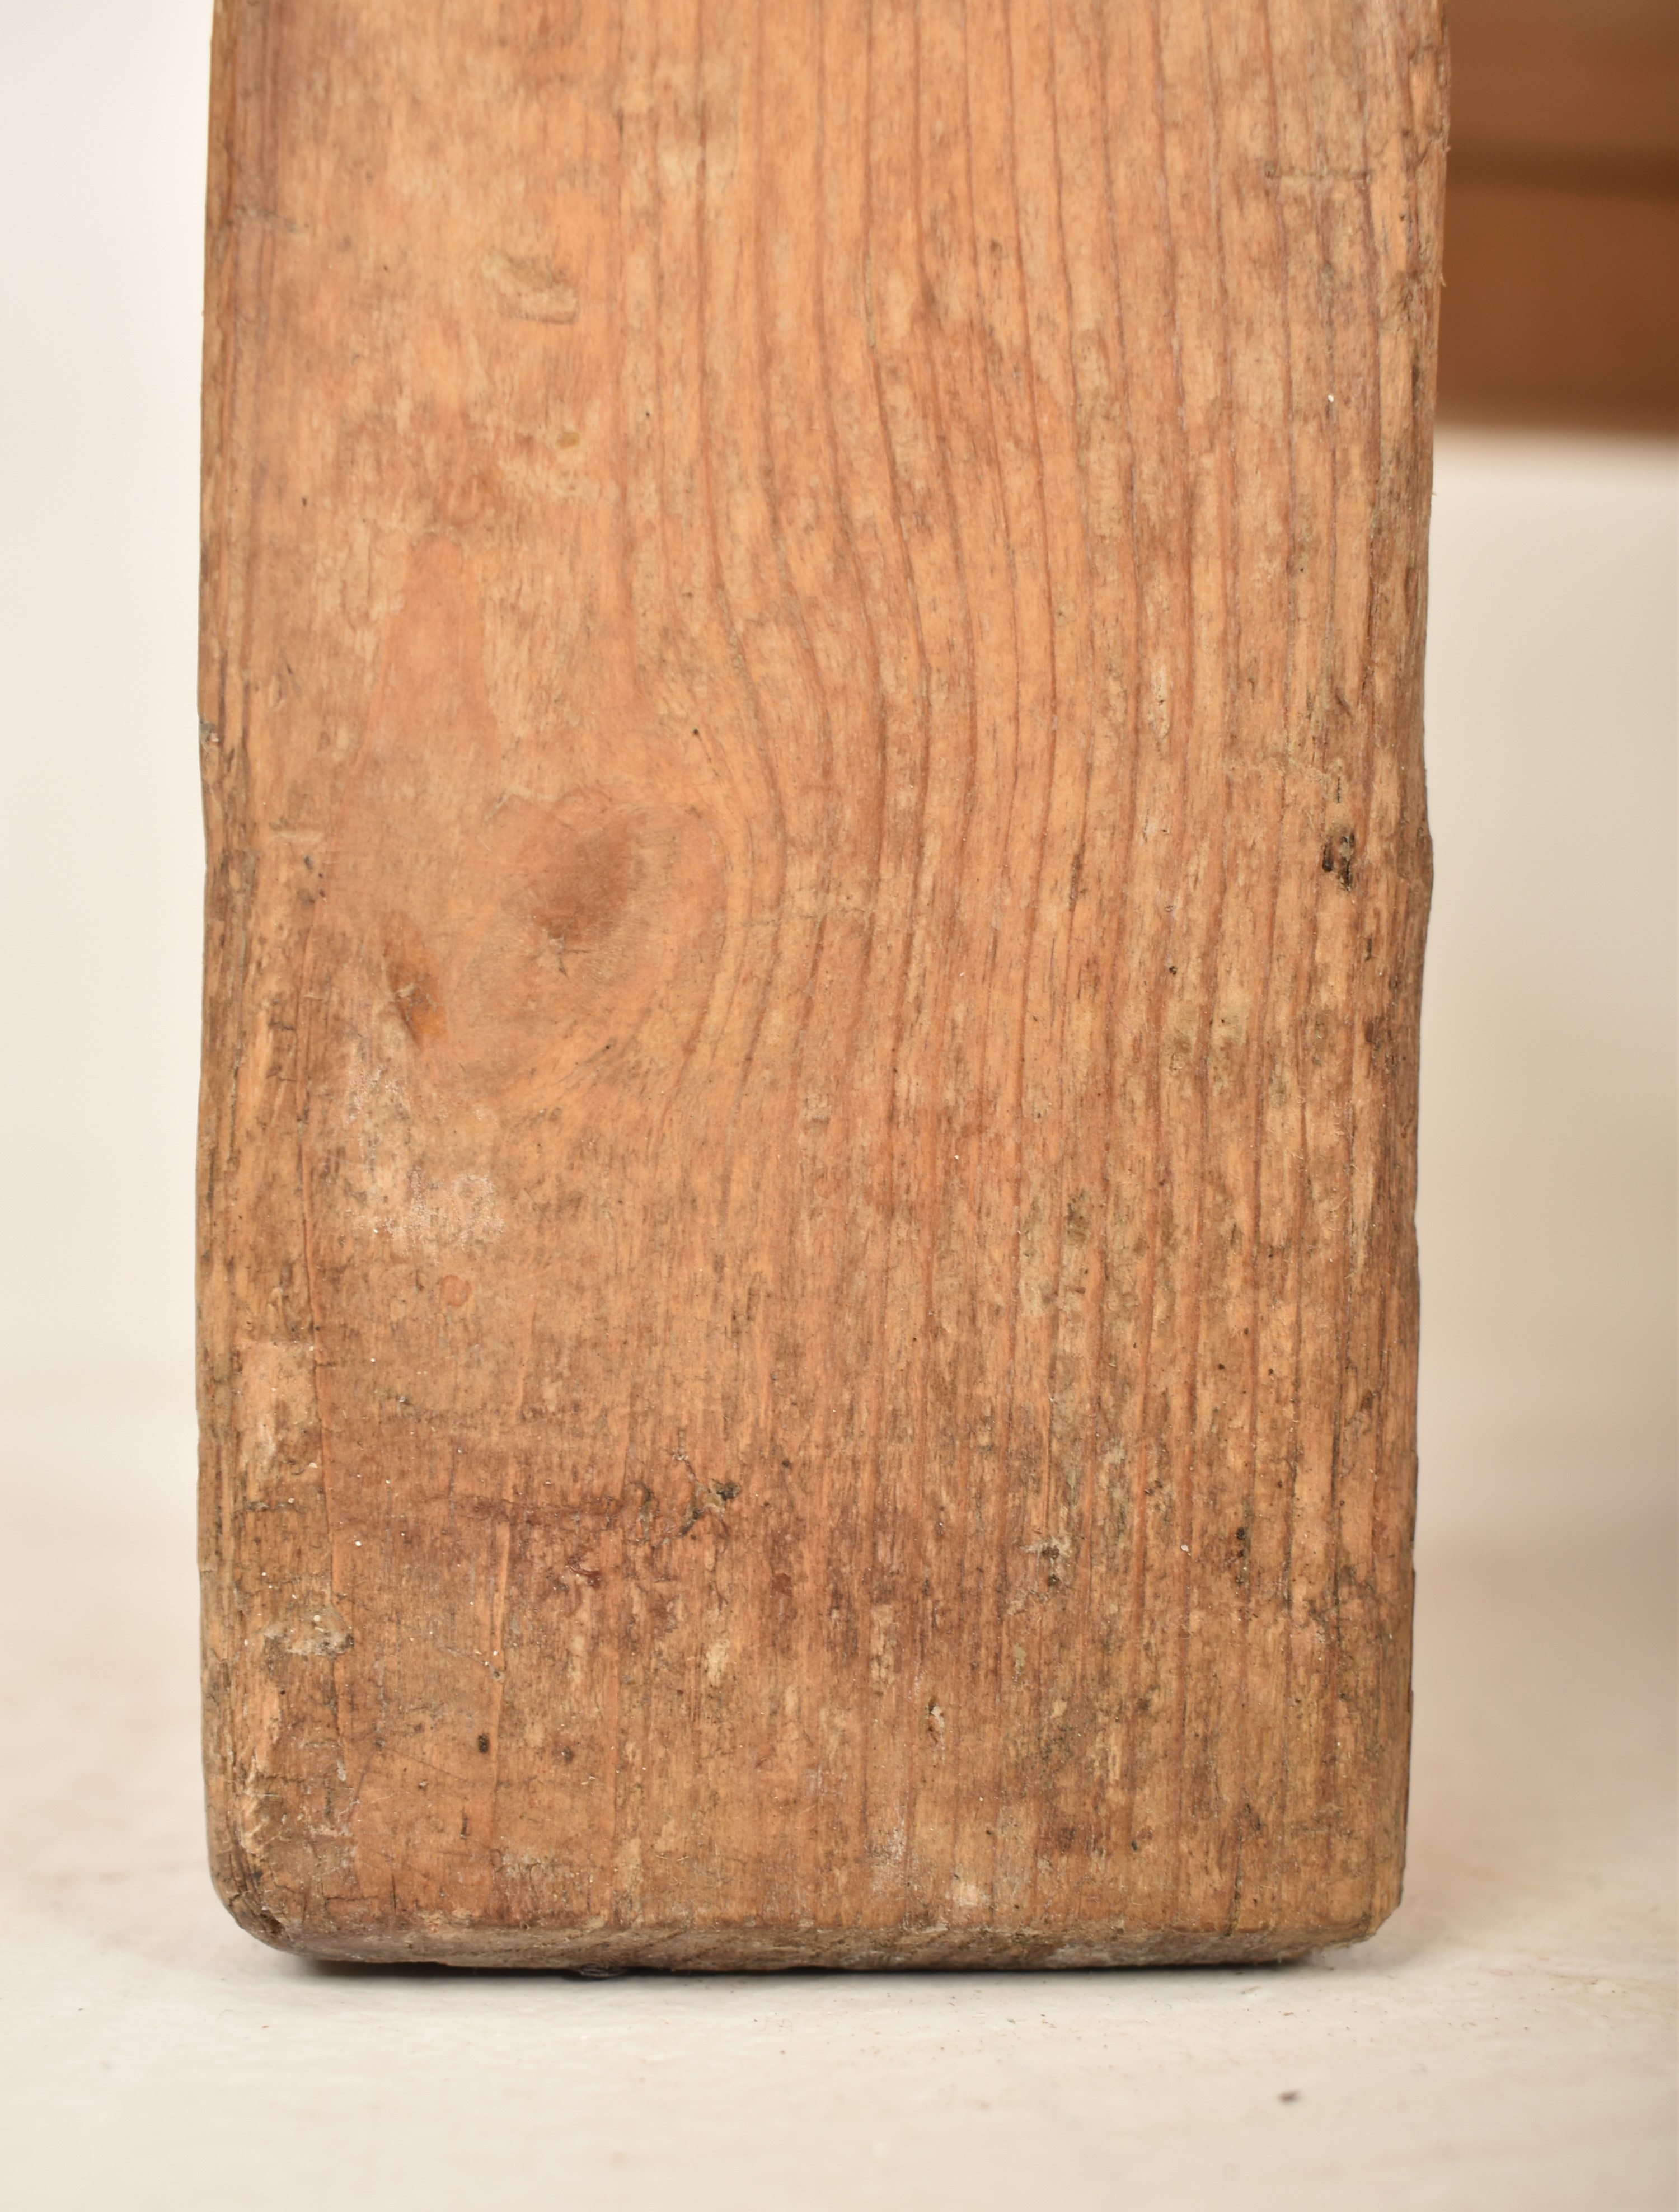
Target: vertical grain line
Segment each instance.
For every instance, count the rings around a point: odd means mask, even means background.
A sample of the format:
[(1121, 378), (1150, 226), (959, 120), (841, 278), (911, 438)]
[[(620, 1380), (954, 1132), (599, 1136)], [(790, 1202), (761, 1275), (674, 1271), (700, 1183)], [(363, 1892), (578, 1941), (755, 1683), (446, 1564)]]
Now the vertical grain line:
[[(1249, 1701), (1254, 1601), (1253, 1531), (1258, 1491), (1262, 1315), (1267, 1262), (1265, 1250), (1265, 1126), (1269, 1069), (1269, 1021), (1288, 802), (1288, 770), (1284, 766), (1267, 902), (1263, 977), (1254, 1031), (1255, 1098), (1253, 1139), (1256, 1164), (1250, 1324), (1249, 1480), (1244, 1522), (1250, 1532), (1240, 1640), (1240, 1733), (1235, 1767), (1241, 1791), (1234, 1847), (1228, 1928), (1233, 1932), (1240, 1916), (1248, 1829), (1248, 1763), (1251, 1716)], [(1285, 565), (1289, 617), (1285, 625), (1282, 695), (1284, 710), (1292, 694), (1296, 593), (1292, 555), (1295, 538), (1296, 424), (1291, 346), (1281, 347), (1284, 419), (1288, 426), (1288, 467), (1285, 507)], [(1257, 0), (1264, 31), (1271, 146), (1274, 155), (1281, 143), (1268, 0)], [(1279, 201), (1274, 210), (1280, 267), (1283, 270), (1284, 326), (1287, 337), (1287, 230)], [(1268, 1839), (1274, 1848), (1282, 1823), (1274, 1820)], [(1208, 21), (1207, 0), (1203, 0), (1203, 21)]]
[[(985, 398), (988, 438), (1007, 559), (1013, 729), (1008, 792), (1004, 801), (997, 846), (1000, 879), (1007, 880), (1019, 768), (1021, 726), (1018, 561), (1011, 534), (1001, 448), (998, 433), (989, 319), (986, 315), (978, 243), (977, 198), (974, 174), (974, 133), (968, 0), (962, 0), (963, 105), (970, 253), (976, 314), (982, 333), (979, 352)], [(986, 1109), (986, 1087), (1001, 932), (995, 922), (987, 933), (983, 1004), (976, 1057), (979, 1111), (969, 1185), (971, 1217), (976, 1224), (982, 1218), (985, 1164), (990, 1133)], [(1000, 1675), (998, 1701), (992, 1717), (993, 1755), (992, 1900), (995, 1911), (998, 1790), (996, 1773), (1002, 1737)], [(973, 1465), (970, 1421), (958, 1435), (952, 1487), (961, 1496)], [(1001, 1482), (994, 1481), (993, 1509), (1005, 1541), (1007, 1529), (1007, 1461), (1004, 1454)], [(1012, 164), (1013, 123), (1012, 60), (1007, 0), (1001, 2), (1004, 51), (1009, 57), (1009, 105), (1007, 123)], [(1005, 1375), (1012, 1400), (1014, 1313), (1012, 1306), (1009, 1316), (1009, 1356)], [(997, 1592), (998, 1650), (1002, 1647), (1004, 1589)], [(978, 1626), (982, 1634), (990, 1632), (982, 1602)], [(1011, 181), (1011, 202), (1018, 224), (1018, 194)], [(993, 911), (1001, 895), (1001, 881), (993, 896)], [(1030, 378), (1030, 330), (1025, 352)]]
[[(1099, 713), (1096, 694), (1099, 659), (1095, 611), (1096, 564), (1089, 526), (1088, 487), (1091, 472), (1087, 441), (1081, 422), (1075, 335), (1076, 314), (1066, 231), (1054, 0), (1046, 5), (1050, 61), (1052, 165), (1056, 179), (1055, 221), (1067, 323), (1068, 388), (1073, 402), (1091, 688), (1085, 749), (1085, 775), (1072, 874), (1074, 886), (1080, 883), (1087, 836)], [(1094, 1346), (1086, 1382), (1088, 1441), (1085, 1455), (1085, 1495), (1080, 1505), (1082, 1525), (1074, 1589), (1069, 1592), (1069, 1612), (1076, 1611), (1079, 1626), (1072, 1678), (1082, 1694), (1092, 1674), (1089, 1652), (1094, 1572), (1092, 1553), (1108, 1280), (1108, 1218), (1105, 1208), (1094, 1246)], [(1051, 1398), (1046, 1423), (1045, 1492), (1054, 1485), (1055, 1379), (1059, 1364), (1066, 1243), (1066, 1174), (1063, 1170), (1060, 1205), (1055, 1312), (1050, 1351)], [(1104, 1185), (1109, 1157), (1112, 1099), (1111, 1051), (1105, 1051), (1101, 1136)], [(1121, 953), (1118, 932), (1109, 949), (1102, 999), (1104, 1012), (1110, 1008)], [(1068, 1007), (1074, 994), (1076, 903), (1069, 901), (1068, 930)], [(1090, 1859), (1088, 1848), (1074, 1895), (1082, 1899)]]
[[(872, 376), (891, 494), (892, 520), (903, 559), (907, 603), (916, 646), (918, 698), (922, 739), (914, 842), (916, 854), (923, 852), (932, 744), (930, 669), (911, 554), (904, 523), (900, 477), (888, 418), (873, 306), (873, 0), (870, 0), (866, 104), (867, 167), (866, 276)], [(919, 867), (912, 872), (908, 911), (903, 918), (903, 944), (895, 1009), (889, 1032), (892, 1043), (888, 1063), (892, 1077), (885, 1145), (887, 1180), (886, 1249), (880, 1279), (875, 1416), (872, 1426), (872, 1455), (877, 1464), (881, 1455), (887, 1376), (888, 1328), (899, 1175), (897, 1156), (898, 1098), (897, 1058), (903, 1033), (919, 903)], [(873, 1701), (869, 1696), (873, 1611), (870, 1633), (863, 1650), (867, 1747), (872, 1742)], [(906, 1795), (903, 1854), (906, 1884), (909, 1861), (909, 1809)], [(878, 1512), (878, 1473), (870, 1518)]]
[[(1146, 618), (1137, 488), (1136, 441), (1118, 233), (1118, 214), (1112, 173), (1111, 127), (1107, 102), (1107, 42), (1098, 32), (1097, 70), (1104, 221), (1129, 468), (1128, 501), (1132, 548), (1133, 630), (1129, 704), (1130, 765), (1122, 852), (1128, 865), (1135, 843), (1138, 796), (1141, 771), (1139, 704), (1143, 689), (1142, 644)], [(1125, 1749), (1122, 1754), (1128, 1832), (1135, 1823), (1136, 1717), (1142, 1665), (1141, 1630), (1147, 1523), (1147, 1412), (1151, 1377), (1155, 1251), (1152, 1240), (1139, 1312), (1136, 1395), (1138, 1437), (1129, 1480), (1132, 1492), (1128, 1558), (1131, 1621), (1130, 1660), (1135, 1677), (1128, 1687)], [(1107, 1054), (1104, 1162), (1104, 1223), (1112, 1218), (1112, 1121), (1118, 1035), (1115, 1014), (1119, 975), (1125, 970), (1116, 951), (1105, 1002)], [(1143, 935), (1134, 899), (1125, 901), (1122, 943), (1126, 950)], [(1105, 1346), (1106, 1302), (1104, 1297), (1098, 1347)]]
[[(933, 1309), (947, 1176), (941, 1108), (941, 1079), (946, 1060), (953, 946), (970, 805), (962, 807), (963, 834), (950, 858), (949, 919), (946, 954), (934, 992), (933, 1076), (925, 1115), (928, 1133), (922, 1150), (930, 1160), (928, 1222), (922, 1229), (922, 1285), (919, 1402), (911, 1449), (911, 1483), (917, 1503), (915, 1562), (919, 1579), (926, 1580), (928, 1515), (924, 1510), (928, 1461), (928, 1411), (936, 1337)], [(922, 0), (914, 0), (915, 42), (913, 194), (920, 326), (926, 333), (928, 404), (961, 601), (965, 654), (967, 750), (964, 798), (970, 801), (976, 776), (978, 745), (975, 635), (958, 509), (940, 397), (939, 332), (932, 328), (928, 294), (922, 142)], [(904, 1866), (906, 1893), (911, 1870), (922, 1731), (912, 1725), (908, 1744)], [(915, 1704), (921, 1700), (930, 1609), (916, 1594)], [(934, 884), (929, 881), (928, 904), (931, 915)], [(924, 773), (930, 781), (930, 757)]]
[[(1044, 574), (1044, 615), (1049, 647), (1049, 729), (1042, 776), (1042, 800), (1021, 970), (1015, 1081), (1016, 1165), (1013, 1203), (1015, 1272), (1009, 1351), (1010, 1404), (1003, 1453), (1005, 1492), (1000, 1534), (1006, 1547), (1009, 1532), (1008, 1503), (1013, 1486), (1013, 1398), (1017, 1338), (1014, 1323), (1022, 1306), (1025, 1261), (1020, 1230), (1025, 1165), (1025, 1097), (1030, 1006), (1060, 741), (1060, 648), (1055, 622), (1052, 540), (1049, 528), (1047, 482), (1035, 364), (1034, 325), (1019, 219), (1016, 136), (1012, 128), (1010, 142), (1015, 213), (1015, 249), (1019, 274)], [(1041, 1816), (1034, 1837), (1029, 1896), (1036, 1905)], [(1012, 36), (1008, 40), (1011, 118), (1016, 114)], [(1006, 1662), (1006, 1637), (999, 1639), (1000, 1681)], [(1053, 77), (1049, 89), (1052, 115), (1056, 106)], [(1047, 21), (1055, 0), (1044, 0)], [(1043, 1672), (1039, 1626), (1039, 1680)], [(1058, 162), (1055, 167), (1057, 194), (1061, 186)]]

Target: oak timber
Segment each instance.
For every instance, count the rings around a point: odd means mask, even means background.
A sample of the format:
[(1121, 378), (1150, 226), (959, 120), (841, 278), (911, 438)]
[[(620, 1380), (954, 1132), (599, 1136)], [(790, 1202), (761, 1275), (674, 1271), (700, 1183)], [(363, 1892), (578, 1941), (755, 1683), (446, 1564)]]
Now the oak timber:
[(221, 0), (216, 18), (210, 228), (202, 720), (210, 854), (202, 1255), (205, 1733), (216, 1880), (243, 1925), (314, 1955), (578, 1966), (1081, 1963), (1281, 1956), (1369, 1930), (1397, 1898), (1407, 1773), (1416, 1293), (1412, 1228), (1418, 998), (1428, 882), (1420, 706), (1445, 76), (1434, 0)]

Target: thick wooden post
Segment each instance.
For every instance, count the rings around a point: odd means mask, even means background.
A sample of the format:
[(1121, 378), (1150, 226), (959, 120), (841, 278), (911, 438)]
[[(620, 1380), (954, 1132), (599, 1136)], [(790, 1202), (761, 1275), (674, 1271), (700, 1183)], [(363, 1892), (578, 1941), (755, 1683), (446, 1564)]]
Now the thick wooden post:
[(514, 0), (441, 10), (402, 0), (223, 0), (217, 11), (209, 273), (203, 731), (210, 850), (202, 1241), (205, 1672), (213, 1856), (223, 1896), (253, 1931), (318, 1956), (569, 1965), (1022, 1964), (1278, 1957), (1369, 1930), (1397, 1898), (1406, 1787), (1416, 1302), (1412, 1217), (1418, 993), (1429, 872), (1419, 716), (1444, 118), (1436, 0)]

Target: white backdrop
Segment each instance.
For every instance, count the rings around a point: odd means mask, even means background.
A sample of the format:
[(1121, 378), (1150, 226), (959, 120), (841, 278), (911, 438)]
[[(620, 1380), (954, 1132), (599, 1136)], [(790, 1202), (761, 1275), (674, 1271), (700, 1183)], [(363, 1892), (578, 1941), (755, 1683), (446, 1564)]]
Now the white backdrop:
[[(1445, 435), (1439, 454), (1427, 720), (1439, 886), (1427, 967), (1423, 1112), (1424, 1421), (1417, 1778), (1410, 1898), (1390, 1930), (1328, 1978), (1372, 2014), (1284, 1992), (1240, 2014), (1218, 1978), (956, 1985), (780, 1984), (780, 2013), (723, 1990), (592, 1993), (580, 2027), (547, 1983), (459, 2000), (429, 1984), (315, 1978), (252, 1947), (218, 1915), (201, 1875), (193, 1766), (190, 1371), (199, 848), (194, 702), (197, 384), (207, 0), (0, 0), (0, 215), (8, 314), (0, 361), (0, 785), (4, 822), (3, 1462), (0, 1501), (14, 1571), (0, 1769), (0, 1936), (16, 1975), (0, 2002), (0, 2066), (29, 2107), (12, 2144), (33, 2206), (209, 2203), (241, 2143), (265, 2147), (246, 2203), (455, 2203), (468, 2185), (537, 2203), (546, 2159), (585, 2179), (588, 2202), (938, 2203), (969, 2142), (989, 2145), (965, 2185), (971, 2212), (1051, 2187), (1063, 2203), (1108, 2203), (1105, 2158), (1131, 2159), (1129, 2205), (1193, 2202), (1195, 2175), (1250, 2172), (1291, 2206), (1387, 2202), (1439, 2204), (1577, 2205), (1614, 2141), (1627, 2147), (1620, 2203), (1664, 2203), (1665, 2043), (1648, 2038), (1665, 1955), (1675, 1302), (1676, 449), (1663, 445)], [(750, 2123), (710, 2092), (674, 2090), (647, 2124), (622, 2071), (661, 2037), (678, 2082), (725, 2063), (759, 2070)], [(947, 2074), (929, 2008), (958, 2007), (999, 2060), (995, 2129), (953, 2027)], [(820, 2045), (825, 2088), (776, 2089), (792, 2021)], [(1177, 2074), (1110, 2078), (1098, 2055), (1133, 2030)], [(1315, 2083), (1285, 2143), (1269, 2067)], [(421, 2051), (407, 2102), (386, 2100), (391, 2051)], [(916, 2103), (916, 2080), (943, 2081), (966, 2134)], [(469, 2016), (480, 2058), (427, 2071)], [(1390, 2079), (1344, 2072), (1363, 2047), (1386, 2049)], [(508, 2105), (541, 2049), (547, 2086)]]
[(1563, 1522), (1669, 1510), (1673, 1474), (1675, 1379), (1676, 696), (1679, 623), (1679, 456), (1670, 446), (1441, 434), (1437, 453), (1425, 734), (1437, 881), (1425, 977), (1420, 1224), (1424, 1291), (1423, 1530), (1506, 1513), (1513, 1468), (1530, 1488), (1530, 1510)]

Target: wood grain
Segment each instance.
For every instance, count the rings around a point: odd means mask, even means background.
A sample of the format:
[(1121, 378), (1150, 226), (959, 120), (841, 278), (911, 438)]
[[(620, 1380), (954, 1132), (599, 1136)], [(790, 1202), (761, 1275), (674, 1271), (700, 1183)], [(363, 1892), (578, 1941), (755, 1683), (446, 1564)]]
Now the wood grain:
[(246, 1927), (315, 1955), (617, 1967), (1274, 1958), (1370, 1929), (1397, 1898), (1407, 1767), (1416, 1292), (1412, 1227), (1418, 994), (1429, 872), (1419, 715), (1443, 132), (1443, 55), (1434, 1), (1176, 0), (221, 0), (216, 27), (206, 396), (203, 730), (210, 857), (202, 1292), (206, 1749), (216, 1880)]

